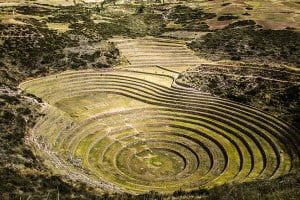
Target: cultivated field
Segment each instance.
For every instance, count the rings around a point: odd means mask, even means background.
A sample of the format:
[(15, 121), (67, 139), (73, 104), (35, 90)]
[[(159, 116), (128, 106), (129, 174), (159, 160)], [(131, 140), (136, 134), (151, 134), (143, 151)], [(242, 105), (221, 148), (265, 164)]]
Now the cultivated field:
[(190, 67), (200, 64), (200, 60), (178, 40), (155, 39), (147, 37), (134, 39), (113, 38), (125, 61), (115, 69), (70, 71), (26, 81), (20, 84), (20, 88), (43, 99), (43, 110), (44, 116), (40, 118), (28, 137), (28, 142), (34, 146), (36, 154), (43, 156), (48, 161), (47, 165), (55, 172), (86, 183), (103, 191), (139, 193), (154, 191), (168, 193), (181, 189), (189, 191), (201, 187), (207, 188), (230, 182), (244, 182), (262, 178), (267, 179), (274, 178), (299, 168), (300, 149), (298, 145), (300, 141), (300, 136), (287, 123), (254, 108), (215, 97), (178, 85), (174, 81), (180, 72)]
[(0, 200), (17, 199), (37, 200), (44, 199), (120, 200), (171, 199), (242, 200), (265, 199), (279, 200), (296, 199), (300, 196), (300, 73), (300, 31), (299, 2), (292, 0), (143, 0), (0, 0)]

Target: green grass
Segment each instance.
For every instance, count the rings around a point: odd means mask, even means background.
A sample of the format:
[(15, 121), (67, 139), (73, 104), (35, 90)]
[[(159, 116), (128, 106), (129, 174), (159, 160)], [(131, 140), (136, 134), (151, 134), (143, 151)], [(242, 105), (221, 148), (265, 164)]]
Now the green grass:
[[(296, 153), (283, 138), (289, 133), (283, 122), (277, 123), (278, 120), (257, 110), (203, 94), (195, 93), (187, 93), (178, 89), (169, 89), (170, 83), (166, 84), (162, 81), (168, 80), (157, 74), (150, 72), (157, 68), (150, 68), (145, 72), (141, 71), (137, 72), (120, 70), (104, 73), (91, 71), (73, 72), (72, 71), (27, 82), (21, 84), (21, 88), (33, 93), (63, 112), (73, 120), (73, 124), (66, 130), (63, 120), (59, 120), (54, 111), (51, 118), (46, 118), (43, 126), (37, 126), (34, 130), (34, 134), (46, 132), (45, 136), (53, 139), (47, 140), (56, 145), (50, 146), (59, 159), (69, 158), (62, 167), (84, 174), (91, 181), (103, 181), (128, 192), (139, 193), (155, 190), (166, 194), (179, 189), (190, 190), (200, 187), (208, 188), (230, 182), (240, 182), (249, 181), (259, 178), (273, 178), (289, 172), (292, 164), (296, 164), (290, 157)], [(269, 124), (262, 123), (258, 118), (264, 118)], [(47, 124), (52, 124), (51, 129), (47, 128)], [(81, 168), (89, 172), (86, 174)], [(163, 73), (164, 69), (158, 72)]]
[[(242, 183), (262, 178), (271, 179), (293, 171), (299, 167), (299, 138), (288, 124), (256, 109), (194, 91), (170, 87), (178, 73), (203, 61), (192, 55), (183, 42), (169, 39), (156, 39), (147, 37), (130, 43), (125, 39), (121, 39), (120, 49), (126, 51), (129, 62), (110, 72), (100, 71), (70, 71), (22, 83), (20, 88), (41, 98), (45, 104), (41, 104), (42, 114), (33, 128), (28, 130), (36, 116), (28, 105), (29, 110), (17, 108), (23, 100), (23, 94), (9, 91), (10, 98), (0, 102), (5, 108), (1, 113), (6, 129), (0, 138), (0, 145), (6, 149), (0, 152), (4, 162), (0, 162), (1, 187), (0, 198), (9, 199), (69, 199), (73, 198), (94, 199), (161, 199), (179, 195), (191, 199), (195, 194), (207, 199), (230, 198), (242, 199), (253, 198), (280, 199), (291, 198), (297, 194), (297, 182), (290, 182), (282, 184), (282, 180), (275, 182), (273, 187), (268, 181), (249, 183), (248, 188), (243, 188), (246, 184), (227, 186), (226, 183)], [(13, 29), (12, 33), (40, 33), (47, 36), (43, 39), (0, 40), (2, 58), (0, 65), (4, 67), (2, 83), (13, 87), (26, 78), (39, 76), (69, 69), (102, 68), (117, 64), (119, 54), (114, 45), (110, 45), (102, 40), (113, 35), (133, 36), (158, 35), (169, 29), (197, 29), (201, 9), (183, 8), (191, 11), (176, 19), (169, 21), (172, 26), (166, 27), (166, 15), (174, 9), (166, 6), (153, 6), (147, 5), (143, 13), (136, 12), (137, 5), (128, 5), (107, 6), (105, 10), (83, 6), (55, 7), (47, 8), (41, 5), (16, 7), (18, 13), (15, 20), (11, 20), (11, 16), (0, 13), (4, 29)], [(296, 13), (278, 13), (283, 10), (298, 11), (295, 3), (276, 1), (259, 2), (251, 1), (253, 10), (247, 10), (251, 17), (266, 28), (272, 27), (283, 28), (288, 25), (298, 28)], [(211, 19), (202, 19), (201, 31), (208, 31), (206, 23), (211, 24), (212, 30), (219, 24), (215, 21), (220, 15), (230, 13), (239, 16), (239, 19), (248, 19), (249, 15), (243, 17), (247, 4), (236, 1), (231, 5), (223, 6), (224, 1), (200, 1), (188, 3), (193, 7), (198, 6), (204, 9), (203, 14), (212, 13)], [(97, 196), (96, 192), (128, 192), (134, 194), (148, 192), (153, 190), (158, 191), (164, 194), (149, 193), (139, 196), (132, 196), (126, 193), (112, 196), (107, 195)], [(91, 54), (69, 53), (64, 52), (93, 47), (102, 49)], [(82, 46), (80, 40), (68, 38), (72, 34), (87, 39), (89, 44)], [(22, 21), (31, 25), (16, 25)], [(105, 56), (106, 63), (97, 58)], [(37, 159), (45, 161), (42, 167)], [(42, 171), (46, 165), (49, 171)], [(132, 46), (140, 47), (132, 51)], [(34, 100), (30, 96), (27, 103)], [(25, 135), (27, 146), (23, 144)], [(285, 191), (276, 186), (284, 186)], [(224, 25), (235, 21), (226, 21)], [(9, 13), (15, 8), (8, 8)], [(17, 100), (10, 102), (15, 96)], [(76, 183), (71, 185), (65, 183)]]

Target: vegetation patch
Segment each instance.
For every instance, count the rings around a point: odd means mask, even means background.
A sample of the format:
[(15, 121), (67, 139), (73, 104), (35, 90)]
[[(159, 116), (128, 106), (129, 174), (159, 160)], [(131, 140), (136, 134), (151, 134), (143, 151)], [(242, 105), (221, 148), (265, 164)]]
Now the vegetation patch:
[[(99, 3), (57, 0), (51, 3), (74, 6), (53, 6), (35, 3), (1, 5), (0, 10), (0, 127), (0, 199), (200, 199), (296, 199), (299, 195), (299, 158), (300, 154), (298, 130), (289, 123), (299, 127), (299, 75), (291, 70), (259, 68), (253, 65), (242, 68), (223, 66), (202, 66), (183, 73), (175, 80), (180, 71), (199, 64), (201, 60), (186, 47), (184, 41), (140, 36), (166, 36), (176, 30), (177, 34), (200, 38), (191, 43), (191, 47), (199, 53), (204, 50), (208, 52), (207, 57), (227, 58), (247, 60), (249, 53), (259, 61), (268, 62), (273, 59), (280, 63), (297, 65), (298, 43), (296, 16), (292, 12), (297, 3), (272, 2), (276, 9), (272, 10), (268, 2), (250, 2), (251, 9), (247, 9), (247, 2), (202, 1), (188, 6), (165, 3), (120, 5), (110, 0)], [(266, 27), (281, 27), (291, 26), (287, 32), (264, 30), (256, 22)], [(200, 39), (201, 31), (209, 32), (216, 27), (226, 27)], [(124, 62), (116, 69), (107, 69), (120, 63), (120, 53)], [(259, 13), (266, 4), (269, 12)], [(282, 21), (282, 15), (289, 18)]]
[(232, 20), (240, 18), (237, 16), (235, 16), (231, 14), (226, 14), (228, 15), (223, 15), (218, 17), (217, 20), (220, 21)]
[(177, 81), (198, 89), (201, 91), (210, 93), (217, 96), (253, 106), (277, 116), (300, 128), (299, 120), (300, 114), (300, 84), (299, 74), (293, 72), (288, 70), (264, 67), (255, 67), (247, 65), (240, 67), (207, 66), (203, 65), (202, 66), (183, 73)]
[[(1, 35), (6, 35), (7, 37), (2, 37), (2, 43), (0, 47), (0, 62), (2, 66), (1, 71), (1, 83), (7, 85), (15, 85), (24, 78), (43, 75), (69, 69), (74, 69), (94, 67), (107, 67), (118, 63), (118, 52), (112, 44), (102, 41), (102, 37), (97, 40), (89, 41), (89, 36), (83, 35), (85, 33), (78, 35), (74, 35), (66, 33), (59, 33), (42, 27), (42, 25), (34, 27), (30, 25), (1, 25)], [(75, 48), (82, 48), (85, 47), (90, 47), (91, 51), (86, 52), (81, 51), (80, 55), (77, 51), (70, 52), (66, 49)], [(89, 46), (93, 46), (92, 42), (97, 42), (103, 46), (96, 50)]]
[[(289, 64), (299, 66), (299, 61), (298, 56), (300, 52), (299, 45), (300, 47), (300, 33), (289, 30), (270, 30), (254, 29), (250, 26), (245, 28), (223, 29), (207, 34), (200, 39), (195, 40), (190, 43), (189, 47), (203, 55), (213, 59), (223, 59), (242, 60), (254, 62), (273, 62)], [(251, 25), (254, 22), (249, 21)], [(238, 25), (234, 24), (230, 26)], [(240, 22), (239, 24), (245, 23)]]
[(60, 197), (64, 199), (76, 198), (87, 199), (94, 197), (88, 194), (85, 186), (79, 183), (77, 188), (63, 181), (62, 178), (54, 175), (48, 170), (46, 168), (40, 158), (33, 153), (32, 147), (25, 142), (25, 138), (28, 134), (29, 130), (32, 129), (38, 117), (41, 117), (40, 106), (37, 102), (36, 97), (28, 94), (21, 94), (16, 90), (5, 88), (1, 88), (0, 95), (0, 103), (1, 107), (0, 114), (0, 124), (1, 128), (0, 135), (0, 154), (1, 158), (0, 165), (0, 180), (1, 184), (0, 191), (0, 198), (5, 200), (16, 199), (39, 199), (44, 198), (55, 199)]
[[(175, 85), (171, 87), (160, 83), (155, 77), (172, 77), (167, 74), (153, 73), (153, 69), (147, 72), (125, 70), (100, 72), (96, 71), (70, 71), (24, 82), (19, 86), (24, 90), (40, 97), (51, 106), (46, 106), (44, 110), (45, 116), (40, 119), (34, 129), (32, 135), (29, 139), (45, 159), (49, 161), (49, 168), (54, 169), (55, 163), (61, 163), (56, 172), (68, 177), (74, 181), (79, 181), (108, 192), (125, 192), (137, 194), (153, 191), (169, 194), (180, 189), (188, 191), (200, 188), (205, 189), (218, 185), (234, 181), (242, 182), (248, 180), (254, 180), (261, 176), (266, 179), (279, 176), (295, 170), (298, 166), (299, 150), (297, 146), (299, 139), (294, 128), (272, 116), (256, 109), (195, 91), (188, 91)], [(95, 100), (102, 99), (98, 104)]]
[(202, 31), (206, 31), (210, 28), (209, 27), (205, 22), (205, 20), (215, 18), (217, 15), (214, 13), (207, 13), (200, 8), (192, 8), (187, 6), (181, 5), (177, 5), (179, 6), (175, 6), (169, 10), (166, 14), (168, 20), (172, 20), (176, 24), (180, 24), (183, 28), (183, 30), (189, 30), (193, 31), (194, 30)]

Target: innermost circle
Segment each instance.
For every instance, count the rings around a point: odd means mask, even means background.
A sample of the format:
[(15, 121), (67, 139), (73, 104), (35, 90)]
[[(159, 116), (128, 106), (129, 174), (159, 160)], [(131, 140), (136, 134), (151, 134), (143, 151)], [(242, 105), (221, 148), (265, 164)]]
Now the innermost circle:
[(157, 149), (146, 149), (136, 154), (133, 158), (131, 164), (131, 169), (135, 171), (135, 173), (144, 176), (144, 178), (148, 179), (172, 179), (184, 169), (186, 164), (184, 159), (179, 154), (168, 149)]

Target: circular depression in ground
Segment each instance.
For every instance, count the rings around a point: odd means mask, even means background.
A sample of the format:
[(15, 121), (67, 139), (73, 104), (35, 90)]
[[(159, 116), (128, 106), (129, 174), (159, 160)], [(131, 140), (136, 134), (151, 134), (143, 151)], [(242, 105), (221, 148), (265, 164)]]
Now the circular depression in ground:
[[(196, 189), (200, 187), (209, 187), (229, 182), (242, 182), (260, 178), (273, 178), (289, 172), (299, 166), (299, 146), (299, 137), (295, 130), (276, 118), (253, 108), (196, 92), (174, 87), (167, 87), (157, 82), (148, 81), (158, 75), (129, 71), (109, 71), (108, 72), (86, 71), (67, 72), (21, 83), (21, 88), (42, 98), (46, 103), (43, 108), (44, 115), (38, 122), (32, 131), (29, 139), (35, 147), (37, 153), (45, 157), (51, 167), (56, 172), (105, 190), (122, 191), (137, 193), (155, 190), (161, 192), (172, 192), (179, 189), (188, 190)], [(172, 78), (165, 75), (166, 80)]]

